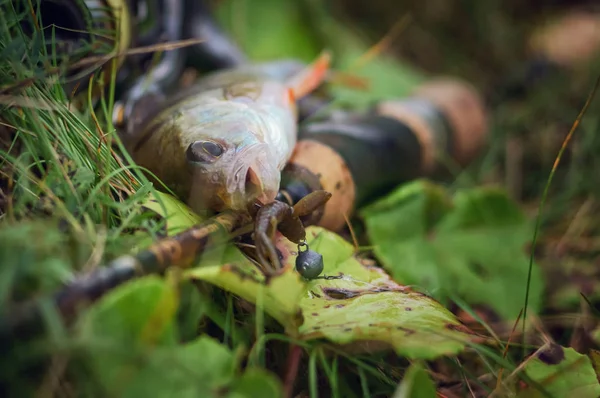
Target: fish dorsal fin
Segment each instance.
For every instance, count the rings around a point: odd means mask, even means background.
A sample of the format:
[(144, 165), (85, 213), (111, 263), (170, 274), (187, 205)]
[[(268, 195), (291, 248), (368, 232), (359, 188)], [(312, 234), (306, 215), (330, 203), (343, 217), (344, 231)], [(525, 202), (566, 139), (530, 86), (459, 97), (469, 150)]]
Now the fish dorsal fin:
[(323, 50), (316, 60), (290, 79), (287, 83), (291, 90), (295, 99), (300, 99), (316, 89), (326, 78), (329, 70), (331, 59), (331, 55), (329, 51)]

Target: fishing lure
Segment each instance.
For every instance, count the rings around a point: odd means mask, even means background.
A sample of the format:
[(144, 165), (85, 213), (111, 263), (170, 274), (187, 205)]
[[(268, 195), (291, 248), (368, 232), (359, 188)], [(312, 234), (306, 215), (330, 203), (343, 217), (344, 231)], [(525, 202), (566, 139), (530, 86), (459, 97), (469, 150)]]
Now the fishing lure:
[(325, 78), (330, 62), (329, 52), (323, 52), (315, 62), (287, 79), (274, 75), (274, 63), (251, 65), (215, 72), (205, 76), (198, 83), (169, 100), (156, 115), (152, 115), (138, 132), (123, 135), (123, 142), (135, 162), (148, 170), (197, 212), (232, 210), (243, 211), (256, 201), (265, 204), (273, 201), (279, 190), (281, 172), (291, 155), (297, 140), (297, 101), (318, 87)]

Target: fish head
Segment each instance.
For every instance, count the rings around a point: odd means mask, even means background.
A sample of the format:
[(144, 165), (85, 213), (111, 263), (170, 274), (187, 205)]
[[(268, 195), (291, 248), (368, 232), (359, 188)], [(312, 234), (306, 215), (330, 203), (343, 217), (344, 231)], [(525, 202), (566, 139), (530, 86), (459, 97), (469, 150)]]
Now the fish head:
[(192, 174), (192, 184), (188, 201), (193, 208), (202, 207), (217, 211), (228, 209), (240, 211), (247, 210), (256, 200), (264, 204), (273, 201), (278, 192), (280, 183), (280, 169), (272, 149), (261, 137), (260, 126), (250, 124), (242, 118), (230, 118), (217, 123), (197, 130), (196, 134), (189, 135), (185, 150), (185, 157)]

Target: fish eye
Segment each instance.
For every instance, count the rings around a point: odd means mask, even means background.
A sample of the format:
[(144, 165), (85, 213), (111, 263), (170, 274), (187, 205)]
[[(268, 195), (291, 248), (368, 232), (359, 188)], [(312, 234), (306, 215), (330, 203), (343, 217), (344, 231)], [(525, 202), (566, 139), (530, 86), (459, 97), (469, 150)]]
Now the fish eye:
[(186, 153), (187, 160), (191, 162), (195, 162), (208, 163), (213, 162), (217, 159), (222, 155), (224, 151), (223, 147), (219, 144), (212, 141), (202, 140), (194, 142), (188, 146)]
[(210, 141), (206, 141), (202, 142), (202, 149), (206, 152), (215, 157), (218, 157), (222, 155), (223, 151), (223, 150), (222, 146), (214, 142)]

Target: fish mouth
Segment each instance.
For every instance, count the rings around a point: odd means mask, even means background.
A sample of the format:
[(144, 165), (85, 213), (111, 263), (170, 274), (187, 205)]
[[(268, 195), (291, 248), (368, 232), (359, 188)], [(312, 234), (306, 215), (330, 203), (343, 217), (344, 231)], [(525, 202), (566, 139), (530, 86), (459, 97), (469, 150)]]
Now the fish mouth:
[(247, 206), (257, 202), (264, 204), (272, 202), (275, 198), (279, 190), (280, 178), (280, 172), (277, 166), (270, 158), (270, 152), (266, 146), (260, 145), (253, 148), (253, 152), (247, 151), (244, 153), (240, 153), (240, 161), (228, 180), (227, 189), (231, 199), (230, 207), (235, 210), (240, 210), (247, 209)]
[(276, 176), (271, 173), (266, 174), (264, 171), (265, 169), (255, 165), (247, 167), (244, 173), (244, 177), (237, 188), (231, 194), (231, 208), (235, 210), (241, 210), (246, 209), (248, 205), (258, 202), (263, 205), (272, 202), (275, 198), (278, 192), (280, 178), (277, 172)]
[(246, 196), (250, 198), (254, 198), (264, 203), (269, 200), (270, 192), (267, 192), (266, 187), (263, 181), (257, 172), (258, 168), (250, 166), (247, 171), (244, 184), (244, 189)]

